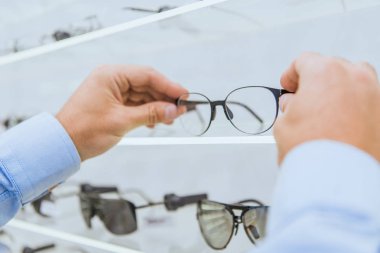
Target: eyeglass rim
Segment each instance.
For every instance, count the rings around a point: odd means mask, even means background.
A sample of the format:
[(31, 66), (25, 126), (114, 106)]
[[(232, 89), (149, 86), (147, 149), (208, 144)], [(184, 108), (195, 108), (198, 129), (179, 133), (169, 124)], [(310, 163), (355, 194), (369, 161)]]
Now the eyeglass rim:
[(274, 97), (276, 104), (276, 111), (274, 119), (270, 126), (268, 127), (264, 130), (256, 133), (252, 133), (244, 131), (238, 128), (232, 120), (228, 114), (226, 114), (227, 118), (229, 121), (234, 127), (234, 128), (243, 133), (249, 135), (259, 135), (264, 133), (270, 130), (274, 125), (277, 119), (279, 111), (279, 99), (282, 94), (284, 94), (285, 90), (281, 89), (264, 86), (245, 86), (234, 89), (230, 92), (229, 93), (226, 97), (224, 101), (224, 110), (227, 110), (227, 103), (226, 103), (230, 95), (237, 91), (242, 89), (253, 88), (262, 88), (270, 91), (271, 93)]
[[(211, 125), (212, 109), (212, 103), (210, 99), (206, 96), (203, 94), (196, 92), (188, 92), (190, 93), (185, 93), (179, 96), (176, 100), (176, 105), (179, 106), (180, 106), (179, 103), (182, 97), (186, 95), (199, 95), (207, 99), (209, 107), (210, 107), (210, 116), (208, 121), (208, 125), (207, 126), (203, 132), (199, 134), (192, 134), (195, 136), (201, 136), (208, 131)], [(181, 120), (180, 119), (181, 124), (184, 129), (186, 129), (186, 128)]]

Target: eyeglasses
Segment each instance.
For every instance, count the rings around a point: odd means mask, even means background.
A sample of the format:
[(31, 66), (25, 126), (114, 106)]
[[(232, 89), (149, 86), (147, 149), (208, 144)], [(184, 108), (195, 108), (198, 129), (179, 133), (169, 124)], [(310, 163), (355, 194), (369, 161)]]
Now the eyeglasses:
[(163, 202), (153, 202), (144, 197), (148, 204), (137, 206), (132, 202), (122, 198), (114, 199), (105, 198), (101, 197), (99, 193), (95, 193), (82, 187), (81, 192), (79, 195), (82, 215), (88, 228), (92, 228), (91, 221), (93, 217), (98, 216), (108, 230), (112, 233), (118, 235), (122, 235), (129, 234), (137, 230), (137, 225), (136, 210), (159, 205), (164, 205), (168, 211), (173, 211), (183, 206), (197, 203), (197, 202), (207, 198), (207, 194), (203, 194), (184, 196), (180, 197), (174, 194), (165, 194)]
[(220, 100), (212, 101), (204, 95), (199, 93), (192, 93), (184, 94), (177, 99), (177, 107), (186, 112), (179, 118), (184, 129), (192, 135), (202, 135), (209, 129), (211, 122), (215, 119), (217, 106), (222, 106), (226, 117), (236, 129), (244, 133), (253, 135), (263, 133), (267, 131), (273, 126), (278, 114), (280, 96), (289, 92), (285, 90), (272, 88), (261, 86), (249, 86), (236, 89), (229, 93), (224, 100)]
[[(268, 206), (265, 206), (260, 202), (256, 200), (245, 200), (231, 205), (207, 200), (203, 200), (198, 203), (197, 212), (197, 217), (202, 235), (208, 245), (213, 249), (220, 250), (226, 248), (230, 241), (233, 234), (237, 235), (239, 224), (242, 223), (245, 231), (250, 241), (254, 244), (265, 236), (265, 230), (268, 210)], [(241, 215), (235, 215), (234, 211), (239, 211)], [(253, 203), (254, 205), (247, 206), (248, 203)]]

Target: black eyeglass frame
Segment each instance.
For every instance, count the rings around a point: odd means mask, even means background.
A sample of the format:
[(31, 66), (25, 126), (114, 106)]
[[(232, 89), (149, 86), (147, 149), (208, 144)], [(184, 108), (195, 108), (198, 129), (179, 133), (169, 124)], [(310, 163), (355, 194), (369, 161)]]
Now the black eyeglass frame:
[[(264, 205), (263, 203), (257, 200), (251, 199), (240, 201), (235, 204), (227, 204), (209, 200), (205, 199), (206, 200), (199, 201), (197, 207), (197, 218), (198, 222), (202, 235), (208, 246), (215, 250), (222, 250), (226, 248), (230, 242), (233, 236), (237, 234), (239, 225), (243, 224), (245, 233), (251, 242), (256, 246), (256, 242), (252, 239), (243, 223), (243, 217), (248, 211), (256, 209), (263, 209), (261, 208), (269, 209), (269, 206)], [(220, 248), (214, 247), (207, 239), (206, 234), (203, 230), (199, 220), (200, 216), (201, 209), (200, 205), (205, 202), (213, 204), (216, 204), (224, 206), (224, 209), (230, 213), (233, 218), (233, 229), (230, 234), (228, 240), (224, 246)], [(242, 205), (247, 203), (254, 203), (258, 206), (252, 206)], [(235, 215), (234, 210), (241, 211), (240, 215)]]
[[(176, 99), (176, 103), (177, 107), (181, 106), (180, 103), (180, 98), (185, 95), (199, 95), (207, 99), (209, 103), (211, 112), (210, 119), (208, 125), (205, 130), (201, 133), (196, 136), (200, 136), (207, 132), (209, 129), (213, 120), (215, 119), (216, 111), (216, 106), (222, 106), (226, 117), (234, 127), (236, 129), (241, 132), (245, 134), (252, 135), (258, 135), (266, 132), (272, 128), (278, 116), (279, 110), (279, 99), (283, 94), (292, 93), (284, 89), (280, 89), (264, 86), (246, 86), (240, 87), (235, 89), (228, 93), (228, 94), (224, 100), (218, 100), (212, 101), (206, 96), (200, 93), (194, 92), (189, 93), (181, 95), (180, 97)], [(251, 133), (244, 131), (240, 129), (234, 124), (230, 115), (231, 112), (227, 105), (227, 101), (230, 95), (235, 92), (242, 89), (246, 89), (247, 88), (263, 88), (269, 90), (273, 95), (275, 99), (276, 103), (276, 112), (274, 120), (270, 126), (266, 129), (260, 132), (256, 133)], [(262, 122), (256, 113), (253, 113), (254, 116), (262, 123)], [(252, 113), (254, 110), (248, 110)]]

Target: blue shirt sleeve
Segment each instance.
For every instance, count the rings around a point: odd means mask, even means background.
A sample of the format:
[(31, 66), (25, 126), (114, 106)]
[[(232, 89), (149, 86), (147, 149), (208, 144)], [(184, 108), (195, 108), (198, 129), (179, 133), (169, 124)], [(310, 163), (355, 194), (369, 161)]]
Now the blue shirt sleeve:
[(61, 124), (51, 115), (47, 113), (43, 113), (28, 120), (11, 129), (0, 136), (0, 227), (8, 221), (14, 216), (21, 206), (29, 202), (63, 181), (79, 169), (80, 165), (80, 158), (75, 146), (71, 139)]
[(332, 141), (314, 141), (299, 146), (289, 153), (283, 163), (275, 192), (270, 215), (267, 238), (255, 252), (260, 253), (321, 253), (380, 253), (380, 167), (378, 161), (364, 152), (350, 145)]

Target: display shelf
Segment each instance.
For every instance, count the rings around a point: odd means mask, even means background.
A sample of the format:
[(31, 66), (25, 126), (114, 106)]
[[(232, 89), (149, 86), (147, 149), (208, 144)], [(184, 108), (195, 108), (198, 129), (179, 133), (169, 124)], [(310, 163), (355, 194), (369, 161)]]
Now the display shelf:
[(170, 10), (134, 20), (123, 23), (105, 28), (67, 39), (43, 46), (38, 47), (1, 57), (0, 58), (0, 66), (12, 63), (37, 56), (45, 54), (69, 47), (84, 43), (90, 41), (108, 36), (142, 26), (153, 23), (180, 15), (214, 5), (224, 2), (229, 0), (209, 0), (186, 5)]
[(118, 146), (152, 146), (175, 145), (205, 145), (228, 144), (276, 144), (275, 140), (273, 136), (239, 136), (235, 137), (138, 137), (124, 138), (119, 142)]
[(33, 233), (40, 234), (38, 235), (46, 236), (68, 242), (73, 243), (92, 248), (103, 250), (108, 252), (121, 253), (141, 253), (141, 251), (130, 249), (116, 245), (99, 241), (99, 240), (92, 239), (77, 235), (65, 232), (60, 231), (43, 226), (20, 220), (15, 219), (7, 224), (8, 227), (20, 229)]

